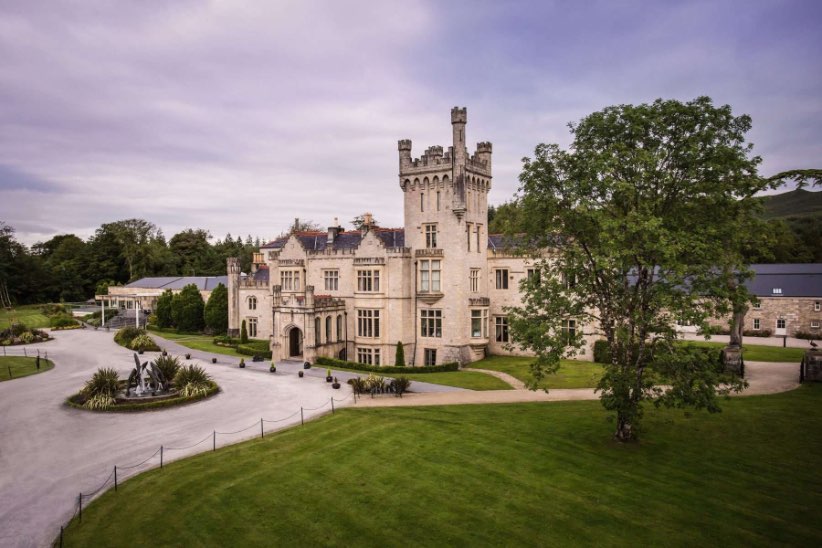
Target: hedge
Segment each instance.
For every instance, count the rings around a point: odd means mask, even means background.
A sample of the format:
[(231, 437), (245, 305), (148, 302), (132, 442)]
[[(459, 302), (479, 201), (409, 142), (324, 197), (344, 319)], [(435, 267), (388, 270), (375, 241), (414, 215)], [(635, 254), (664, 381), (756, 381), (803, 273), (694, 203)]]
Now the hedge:
[(267, 340), (265, 349), (258, 345), (252, 343), (244, 344), (239, 344), (234, 347), (237, 352), (244, 355), (253, 356), (257, 355), (262, 357), (266, 359), (272, 359), (272, 352), (267, 346)]
[(609, 345), (607, 340), (602, 339), (595, 341), (593, 349), (593, 358), (594, 362), (604, 364), (610, 364), (611, 362)]
[(75, 394), (66, 399), (66, 404), (70, 407), (87, 411), (104, 413), (117, 412), (134, 412), (154, 410), (169, 407), (191, 403), (207, 398), (219, 392), (220, 388), (215, 382), (211, 381), (209, 389), (205, 394), (186, 398), (182, 397), (171, 397), (164, 399), (156, 399), (152, 401), (144, 403), (134, 403), (115, 405), (107, 409), (89, 409), (84, 406), (85, 400), (84, 396), (80, 393)]
[(348, 361), (325, 357), (318, 357), (315, 364), (333, 367), (337, 367), (367, 372), (388, 373), (435, 373), (459, 370), (459, 364), (455, 362), (432, 366), (407, 367), (389, 366), (374, 366)]

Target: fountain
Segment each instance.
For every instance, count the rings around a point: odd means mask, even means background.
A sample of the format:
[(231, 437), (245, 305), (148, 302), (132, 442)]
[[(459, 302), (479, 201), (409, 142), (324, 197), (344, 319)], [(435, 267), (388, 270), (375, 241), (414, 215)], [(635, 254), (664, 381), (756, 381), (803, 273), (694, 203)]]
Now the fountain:
[(177, 391), (171, 388), (171, 379), (166, 379), (162, 372), (154, 363), (146, 362), (141, 364), (137, 354), (134, 354), (135, 367), (131, 372), (126, 383), (125, 390), (121, 392), (118, 398), (123, 400), (132, 401), (137, 399), (164, 398), (175, 395)]

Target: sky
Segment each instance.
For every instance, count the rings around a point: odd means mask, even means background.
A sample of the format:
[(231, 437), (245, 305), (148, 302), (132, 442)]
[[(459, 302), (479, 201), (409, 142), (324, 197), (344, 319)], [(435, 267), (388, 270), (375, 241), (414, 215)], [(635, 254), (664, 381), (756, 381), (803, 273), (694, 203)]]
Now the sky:
[(762, 157), (761, 174), (822, 165), (822, 2), (797, 0), (446, 2), (415, 1), (243, 1), (143, 0), (136, 2), (0, 0), (0, 220), (15, 228), (18, 240), (29, 245), (66, 232), (89, 238), (102, 223), (139, 217), (155, 223), (168, 237), (185, 228), (204, 228), (219, 240), (227, 234), (273, 238), (299, 217), (328, 227), (336, 217), (345, 225), (365, 210), (372, 212), (381, 226), (402, 226), (402, 196), (398, 179), (397, 140), (412, 139), (415, 158), (429, 146), (451, 144), (450, 108), (467, 106), (469, 150), (480, 140), (494, 143), (492, 204), (509, 201), (517, 190), (521, 161), (541, 142), (568, 146), (571, 140), (567, 124), (610, 105), (646, 103), (660, 97), (686, 101), (705, 94), (754, 120), (748, 137)]

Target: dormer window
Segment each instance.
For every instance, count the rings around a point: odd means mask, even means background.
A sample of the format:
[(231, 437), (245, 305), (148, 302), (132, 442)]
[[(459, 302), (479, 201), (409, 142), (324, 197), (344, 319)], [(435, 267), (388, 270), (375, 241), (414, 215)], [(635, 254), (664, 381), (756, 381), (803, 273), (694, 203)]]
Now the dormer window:
[(777, 295), (781, 295), (782, 293), (782, 288), (773, 288), (772, 290), (772, 294)]

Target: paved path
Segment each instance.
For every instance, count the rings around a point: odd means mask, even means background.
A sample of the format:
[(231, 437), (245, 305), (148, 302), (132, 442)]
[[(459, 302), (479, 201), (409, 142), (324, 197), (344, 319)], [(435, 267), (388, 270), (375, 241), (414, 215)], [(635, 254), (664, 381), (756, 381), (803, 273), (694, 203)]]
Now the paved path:
[[(185, 450), (166, 450), (163, 457), (166, 462), (211, 449), (211, 432), (232, 432), (248, 429), (233, 435), (217, 435), (217, 447), (258, 436), (260, 419), (276, 420), (289, 417), (281, 422), (265, 424), (266, 432), (300, 423), (300, 407), (320, 409), (304, 411), (307, 419), (330, 411), (330, 397), (343, 398), (350, 395), (350, 387), (344, 384), (340, 390), (334, 390), (323, 380), (309, 376), (301, 379), (295, 374), (265, 372), (251, 368), (242, 370), (197, 359), (190, 360), (205, 367), (222, 388), (222, 392), (210, 399), (177, 408), (134, 414), (99, 414), (69, 408), (62, 404), (66, 397), (77, 392), (98, 367), (115, 367), (124, 377), (133, 366), (132, 353), (112, 342), (113, 332), (86, 329), (55, 333), (56, 340), (27, 347), (27, 352), (39, 348), (55, 361), (55, 368), (45, 373), (0, 383), (0, 546), (46, 546), (56, 537), (60, 525), (73, 515), (78, 492), (91, 492), (111, 474), (114, 465), (125, 466), (138, 463), (156, 452), (161, 444), (167, 447), (185, 447), (202, 440), (201, 445)], [(159, 457), (155, 457), (143, 466), (118, 472), (119, 479), (157, 465)], [(354, 403), (349, 396), (345, 401), (334, 403), (338, 407)], [(22, 354), (22, 348), (16, 347), (7, 352)], [(148, 352), (143, 359), (157, 355)]]
[[(782, 347), (804, 348), (808, 348), (810, 341), (791, 337), (787, 337), (783, 342), (783, 337), (757, 337), (747, 336), (743, 338), (743, 345), (756, 345)], [(706, 341), (705, 336), (692, 333), (680, 333), (680, 338), (685, 340), (700, 341)], [(730, 335), (712, 335), (709, 342), (717, 342), (727, 344), (730, 339)]]
[[(356, 407), (432, 406), (439, 405), (509, 403), (585, 400), (594, 400), (600, 397), (593, 389), (553, 389), (547, 392), (541, 391), (517, 390), (472, 391), (463, 393), (423, 394), (410, 394), (399, 398), (393, 397), (359, 398)], [(740, 396), (771, 394), (793, 390), (799, 386), (799, 365), (791, 363), (757, 362), (746, 362), (746, 374), (749, 386)]]
[(520, 380), (507, 373), (497, 371), (478, 368), (463, 368), (463, 370), (484, 373), (499, 378), (517, 390), (525, 390), (526, 388), (525, 384)]

